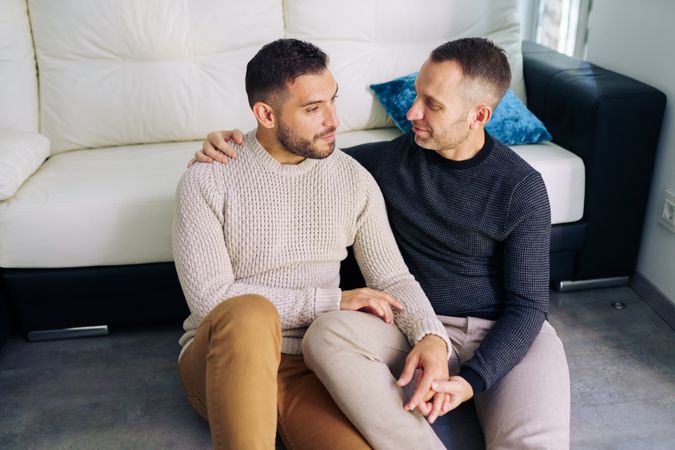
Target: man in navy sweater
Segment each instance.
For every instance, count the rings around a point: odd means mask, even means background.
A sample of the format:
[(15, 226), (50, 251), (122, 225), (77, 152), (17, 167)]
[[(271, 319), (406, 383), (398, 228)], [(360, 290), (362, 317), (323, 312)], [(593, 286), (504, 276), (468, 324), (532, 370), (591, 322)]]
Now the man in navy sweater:
[[(483, 128), (510, 84), (510, 69), (504, 51), (486, 39), (469, 38), (450, 42), (436, 48), (422, 66), (415, 84), (417, 96), (407, 115), (413, 131), (389, 142), (366, 144), (345, 150), (371, 172), (383, 192), (393, 232), (409, 269), (421, 285), (446, 329), (455, 350), (449, 361), (450, 379), (434, 382), (433, 389), (423, 400), (404, 402), (404, 409), (423, 413), (430, 422), (473, 397), (488, 448), (569, 448), (570, 376), (562, 344), (547, 319), (551, 219), (547, 192), (540, 174), (508, 148), (488, 135)], [(414, 367), (404, 364), (407, 343), (374, 316), (337, 313), (324, 314), (308, 331), (303, 347), (305, 359), (356, 427), (383, 430), (396, 426), (397, 405), (388, 403), (394, 396), (381, 394), (388, 389), (399, 389), (413, 378)], [(225, 160), (233, 153), (226, 140), (241, 138), (237, 132), (212, 133), (197, 157), (199, 161)], [(397, 386), (388, 380), (384, 366), (392, 372), (403, 370)], [(447, 394), (433, 396), (434, 391)]]

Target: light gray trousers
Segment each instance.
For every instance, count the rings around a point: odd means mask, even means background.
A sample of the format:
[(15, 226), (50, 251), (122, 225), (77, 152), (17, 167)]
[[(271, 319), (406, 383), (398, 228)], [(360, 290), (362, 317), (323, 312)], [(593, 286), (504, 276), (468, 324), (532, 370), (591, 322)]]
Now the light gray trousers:
[[(418, 414), (404, 411), (403, 406), (406, 395), (396, 384), (410, 348), (406, 338), (396, 326), (387, 324), (375, 316), (367, 313), (350, 311), (337, 311), (321, 315), (313, 322), (303, 339), (303, 351), (306, 364), (315, 372), (344, 413), (375, 449), (435, 449), (444, 447), (425, 418)], [(569, 449), (570, 399), (569, 372), (562, 344), (551, 325), (547, 321), (523, 360), (492, 388), (475, 396), (474, 401), (488, 449)], [(471, 358), (494, 322), (483, 319), (439, 316), (447, 331), (454, 350), (449, 362), (449, 374), (455, 374), (462, 363)]]

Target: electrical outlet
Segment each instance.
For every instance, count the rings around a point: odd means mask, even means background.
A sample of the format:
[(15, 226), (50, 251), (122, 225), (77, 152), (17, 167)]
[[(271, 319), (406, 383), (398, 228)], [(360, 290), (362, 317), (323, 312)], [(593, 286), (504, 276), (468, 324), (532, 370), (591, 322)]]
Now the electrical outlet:
[(663, 202), (663, 206), (660, 219), (660, 223), (671, 232), (675, 233), (675, 195), (664, 189)]

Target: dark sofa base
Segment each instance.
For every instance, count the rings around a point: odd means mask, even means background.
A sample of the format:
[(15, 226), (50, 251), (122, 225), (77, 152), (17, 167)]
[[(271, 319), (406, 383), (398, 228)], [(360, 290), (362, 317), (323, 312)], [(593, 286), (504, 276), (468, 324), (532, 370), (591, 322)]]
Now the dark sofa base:
[[(0, 349), (8, 338), (14, 331), (13, 326), (16, 322), (13, 316), (12, 310), (10, 308), (3, 291), (3, 286), (0, 282)], [(0, 274), (2, 273), (2, 269), (0, 269)]]
[(178, 324), (188, 316), (188, 310), (177, 277), (173, 263), (150, 264), (121, 266), (59, 269), (6, 269), (3, 274), (3, 283), (7, 297), (16, 310), (18, 318), (18, 327), (22, 332), (47, 329), (83, 326), (173, 322)]
[[(150, 323), (182, 323), (189, 313), (173, 263), (158, 263), (137, 265), (56, 269), (5, 269), (2, 273), (2, 284), (7, 300), (16, 311), (18, 329), (22, 332), (59, 328), (101, 325), (120, 325)], [(583, 248), (586, 225), (582, 222), (553, 226), (551, 249), (551, 280), (564, 280), (573, 273), (576, 250)], [(351, 251), (341, 267), (341, 288), (352, 289), (364, 286), (364, 281)]]
[(586, 242), (587, 224), (584, 220), (574, 223), (553, 225), (551, 232), (550, 263), (550, 279), (554, 284), (560, 281), (574, 279), (578, 252), (584, 248)]

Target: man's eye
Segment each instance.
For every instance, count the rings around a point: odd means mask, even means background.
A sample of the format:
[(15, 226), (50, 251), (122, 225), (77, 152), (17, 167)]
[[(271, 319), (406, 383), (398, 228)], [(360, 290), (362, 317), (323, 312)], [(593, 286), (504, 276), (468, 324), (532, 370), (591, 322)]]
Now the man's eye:
[(307, 112), (314, 112), (318, 111), (319, 108), (317, 107), (312, 107), (307, 109)]
[(332, 98), (331, 103), (334, 103), (338, 96), (339, 95), (336, 95)]

